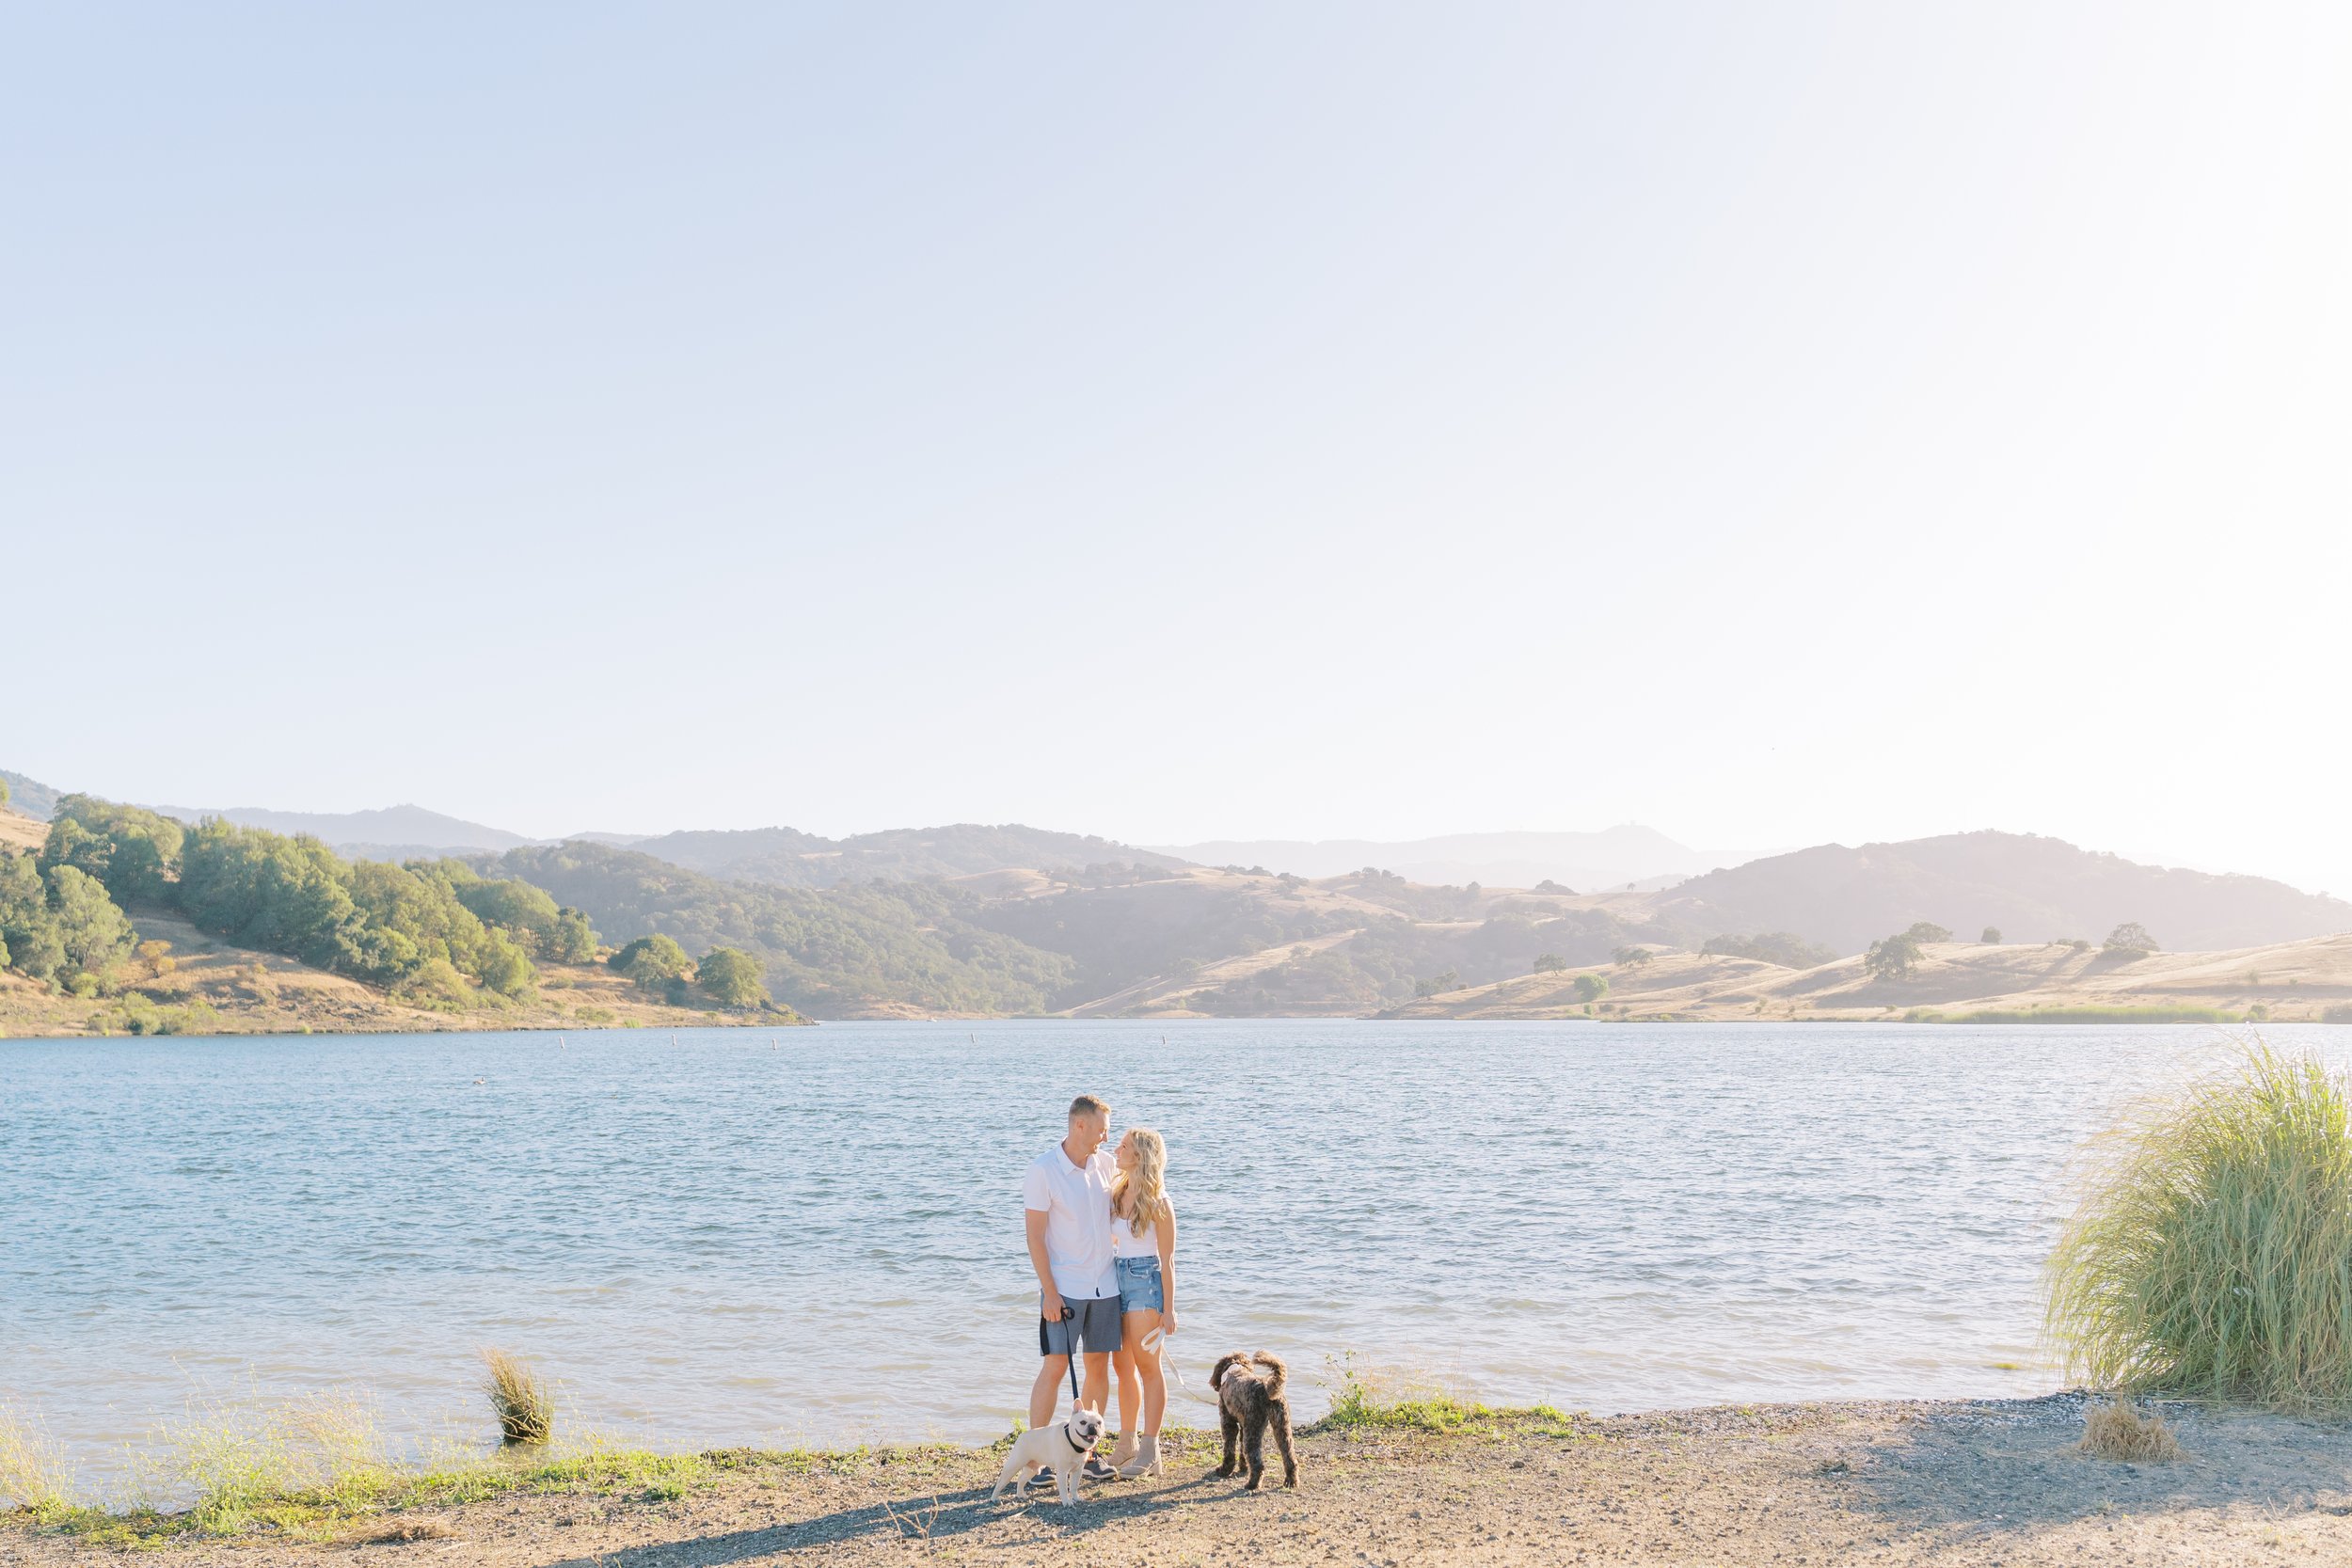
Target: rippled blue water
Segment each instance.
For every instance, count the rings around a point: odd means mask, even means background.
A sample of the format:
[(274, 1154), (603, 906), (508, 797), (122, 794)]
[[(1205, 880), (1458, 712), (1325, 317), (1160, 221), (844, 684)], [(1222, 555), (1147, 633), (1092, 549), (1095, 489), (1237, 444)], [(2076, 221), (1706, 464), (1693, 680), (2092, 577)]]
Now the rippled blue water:
[(1337, 1353), (1447, 1379), (1491, 1398), (1606, 1410), (1773, 1397), (1993, 1393), (2051, 1386), (2035, 1354), (2037, 1267), (2055, 1227), (2069, 1157), (2137, 1090), (2210, 1062), (2228, 1045), (2214, 1030), (1299, 1022), (844, 1023), (787, 1032), (77, 1040), (0, 1042), (0, 1389), (89, 1457), (146, 1432), (189, 1400), (361, 1386), (397, 1431), (481, 1426), (474, 1350), (492, 1343), (532, 1354), (564, 1384), (572, 1423), (675, 1444), (998, 1434), (1024, 1405), (1035, 1353), (1018, 1179), (1081, 1088), (1167, 1134), (1182, 1223), (1180, 1352), (1193, 1384), (1221, 1349), (1267, 1346), (1314, 1374)]

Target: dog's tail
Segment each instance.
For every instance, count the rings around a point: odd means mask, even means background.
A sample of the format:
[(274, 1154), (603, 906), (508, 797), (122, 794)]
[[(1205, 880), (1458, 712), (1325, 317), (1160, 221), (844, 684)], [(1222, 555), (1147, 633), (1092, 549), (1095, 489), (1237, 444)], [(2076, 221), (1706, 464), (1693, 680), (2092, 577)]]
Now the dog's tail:
[(1269, 1397), (1279, 1399), (1283, 1396), (1288, 1373), (1286, 1364), (1279, 1358), (1264, 1351), (1254, 1352), (1250, 1358), (1257, 1364), (1269, 1369), (1272, 1375), (1268, 1381), (1267, 1391)]

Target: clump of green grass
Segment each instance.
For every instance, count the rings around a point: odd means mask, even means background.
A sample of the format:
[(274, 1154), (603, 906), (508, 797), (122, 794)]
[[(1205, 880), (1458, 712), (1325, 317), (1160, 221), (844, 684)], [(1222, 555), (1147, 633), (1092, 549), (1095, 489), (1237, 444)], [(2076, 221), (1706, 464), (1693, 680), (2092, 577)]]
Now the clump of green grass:
[(154, 1444), (135, 1455), (135, 1491), (143, 1500), (122, 1513), (88, 1507), (61, 1521), (67, 1528), (117, 1544), (135, 1545), (187, 1532), (227, 1536), (262, 1526), (299, 1538), (314, 1538), (317, 1521), (375, 1509), (402, 1481), (380, 1439), (372, 1405), (356, 1395), (328, 1392), (257, 1406), (197, 1405), (184, 1419), (163, 1428)]
[(551, 1393), (530, 1364), (504, 1351), (487, 1348), (480, 1353), (488, 1373), (484, 1386), (498, 1420), (503, 1440), (511, 1444), (539, 1444), (548, 1441), (553, 1427), (553, 1401)]
[(0, 1512), (21, 1512), (40, 1522), (51, 1522), (70, 1509), (72, 1476), (61, 1447), (53, 1441), (40, 1427), (10, 1406), (0, 1406)]
[(1490, 1406), (1427, 1380), (1391, 1371), (1375, 1371), (1359, 1366), (1352, 1352), (1327, 1359), (1338, 1380), (1330, 1409), (1314, 1426), (1316, 1430), (1384, 1430), (1451, 1433), (1493, 1432), (1503, 1423), (1534, 1421), (1554, 1435), (1572, 1435), (1576, 1419), (1547, 1404), (1522, 1408)]
[(2159, 1390), (2297, 1411), (2352, 1409), (2352, 1086), (2315, 1059), (2286, 1058), (2257, 1044), (2236, 1074), (2201, 1085), (2114, 1135), (2051, 1259), (2047, 1326), (2071, 1367), (2099, 1388)]

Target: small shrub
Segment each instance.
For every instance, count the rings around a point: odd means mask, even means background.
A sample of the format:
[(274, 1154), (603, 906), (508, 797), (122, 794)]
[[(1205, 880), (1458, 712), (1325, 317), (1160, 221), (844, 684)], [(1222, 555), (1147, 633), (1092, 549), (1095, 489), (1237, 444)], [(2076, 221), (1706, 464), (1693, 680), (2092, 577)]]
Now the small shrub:
[(2112, 1137), (2051, 1258), (2047, 1326), (2069, 1364), (2098, 1388), (2155, 1389), (2302, 1411), (2352, 1407), (2352, 1087), (2317, 1059), (2288, 1059), (2257, 1045), (2236, 1075), (2193, 1087), (2180, 1102), (2156, 1108)]
[(2170, 1463), (2184, 1458), (2184, 1450), (2160, 1414), (2151, 1411), (2143, 1415), (2130, 1400), (2119, 1398), (2092, 1404), (2086, 1412), (2085, 1433), (2076, 1449), (2088, 1456), (2122, 1463)]
[(394, 994), (409, 1005), (428, 1009), (451, 1012), (465, 1011), (469, 1003), (480, 1000), (480, 994), (448, 959), (436, 958), (425, 961), (417, 971), (393, 988)]
[(487, 1348), (480, 1353), (488, 1373), (484, 1386), (498, 1419), (503, 1440), (511, 1444), (546, 1443), (552, 1431), (553, 1403), (551, 1395), (530, 1364), (503, 1351)]

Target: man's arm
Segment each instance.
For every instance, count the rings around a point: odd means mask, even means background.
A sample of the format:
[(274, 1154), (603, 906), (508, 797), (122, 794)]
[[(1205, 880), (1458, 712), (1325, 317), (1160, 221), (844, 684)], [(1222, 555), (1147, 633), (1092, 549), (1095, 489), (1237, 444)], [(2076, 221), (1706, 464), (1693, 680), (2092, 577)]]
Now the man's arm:
[(1063, 1303), (1053, 1280), (1046, 1244), (1046, 1233), (1050, 1211), (1028, 1208), (1025, 1212), (1026, 1244), (1031, 1261), (1041, 1289), (1041, 1317), (1048, 1322), (1059, 1322), (1063, 1312)]

